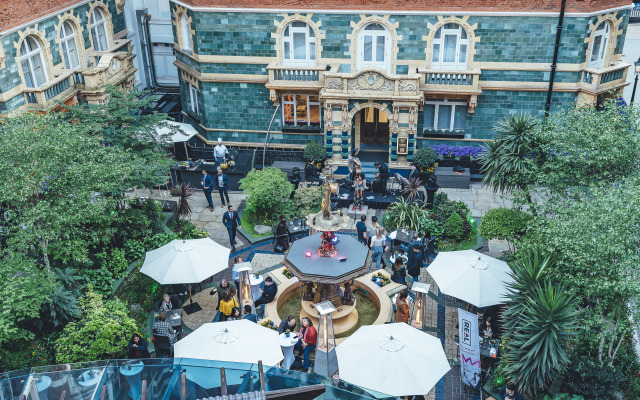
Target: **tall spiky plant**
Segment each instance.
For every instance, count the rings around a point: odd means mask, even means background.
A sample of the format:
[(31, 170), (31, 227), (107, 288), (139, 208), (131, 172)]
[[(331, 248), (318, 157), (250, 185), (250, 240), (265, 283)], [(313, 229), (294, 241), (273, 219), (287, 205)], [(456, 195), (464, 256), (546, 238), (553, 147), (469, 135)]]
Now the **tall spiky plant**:
[(578, 333), (578, 313), (574, 297), (566, 293), (566, 287), (554, 284), (550, 272), (554, 263), (554, 258), (543, 255), (541, 248), (535, 248), (530, 250), (513, 265), (513, 282), (507, 285), (510, 299), (503, 315), (503, 326), (509, 347), (503, 360), (505, 372), (524, 392), (535, 394), (541, 388), (547, 386), (556, 375), (564, 369), (569, 361), (567, 353), (568, 344)]
[(195, 190), (189, 183), (181, 182), (175, 189), (176, 196), (178, 197), (178, 204), (176, 212), (176, 220), (179, 222), (180, 219), (188, 218), (191, 214), (192, 210), (190, 202)]
[(528, 166), (528, 159), (535, 150), (536, 146), (533, 133), (539, 122), (529, 114), (517, 114), (499, 121), (494, 128), (499, 134), (493, 142), (488, 142), (484, 147), (484, 151), (479, 159), (482, 165), (481, 171), (484, 175), (482, 183), (497, 191), (509, 193), (517, 189), (526, 189), (526, 181), (521, 178), (526, 174)]

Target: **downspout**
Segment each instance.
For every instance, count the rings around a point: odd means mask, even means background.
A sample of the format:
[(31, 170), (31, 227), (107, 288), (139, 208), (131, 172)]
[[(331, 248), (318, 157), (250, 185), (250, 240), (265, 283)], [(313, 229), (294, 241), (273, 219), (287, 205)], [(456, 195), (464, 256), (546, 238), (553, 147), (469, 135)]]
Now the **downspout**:
[(263, 160), (262, 167), (264, 170), (266, 158), (266, 151), (268, 144), (269, 136), (272, 125), (280, 106), (280, 103), (278, 103), (276, 108), (273, 114), (266, 134), (264, 146), (263, 151)]
[(549, 85), (545, 107), (545, 118), (549, 117), (550, 108), (556, 69), (561, 37), (563, 26), (563, 21), (565, 12), (566, 0), (562, 0), (561, 7), (557, 29), (553, 59), (551, 66)]

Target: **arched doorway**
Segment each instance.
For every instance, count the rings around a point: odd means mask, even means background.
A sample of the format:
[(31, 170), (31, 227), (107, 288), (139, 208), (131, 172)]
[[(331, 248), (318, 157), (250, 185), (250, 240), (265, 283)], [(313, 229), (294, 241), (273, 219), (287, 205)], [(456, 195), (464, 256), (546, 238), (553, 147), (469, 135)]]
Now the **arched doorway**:
[(361, 144), (370, 145), (372, 148), (377, 147), (389, 145), (389, 120), (386, 114), (378, 108), (369, 107), (361, 110), (360, 113), (360, 140)]

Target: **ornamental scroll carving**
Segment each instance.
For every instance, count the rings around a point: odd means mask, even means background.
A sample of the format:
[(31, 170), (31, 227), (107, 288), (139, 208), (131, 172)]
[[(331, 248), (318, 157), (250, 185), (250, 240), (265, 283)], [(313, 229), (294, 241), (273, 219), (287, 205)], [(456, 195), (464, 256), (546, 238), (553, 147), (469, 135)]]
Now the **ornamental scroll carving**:
[(343, 83), (342, 79), (331, 79), (326, 82), (326, 89), (333, 90), (342, 90), (343, 88)]
[(416, 91), (416, 87), (415, 83), (408, 81), (400, 81), (398, 85), (398, 88), (399, 92), (414, 92)]
[(377, 73), (373, 72), (367, 72), (360, 75), (353, 79), (349, 79), (347, 82), (347, 87), (349, 91), (367, 90), (382, 91), (394, 91), (395, 86), (394, 82), (389, 80), (383, 76)]

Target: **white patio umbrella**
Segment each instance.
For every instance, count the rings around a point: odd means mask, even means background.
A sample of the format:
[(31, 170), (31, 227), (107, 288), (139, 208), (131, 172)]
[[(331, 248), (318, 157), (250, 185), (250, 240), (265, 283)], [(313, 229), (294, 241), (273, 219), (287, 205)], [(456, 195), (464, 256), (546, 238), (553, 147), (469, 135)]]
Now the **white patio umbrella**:
[(280, 344), (278, 332), (247, 320), (246, 319), (204, 324), (199, 328), (179, 341), (174, 346), (174, 357), (179, 358), (187, 358), (257, 364), (260, 359), (265, 366), (272, 366), (284, 359)]
[(462, 300), (479, 307), (483, 307), (505, 303), (507, 293), (506, 284), (513, 281), (509, 274), (511, 270), (506, 262), (488, 256), (472, 250), (461, 250), (463, 251), (440, 252), (427, 269), (429, 273), (438, 285), (439, 290), (448, 295)]
[(227, 268), (230, 250), (208, 238), (183, 240), (177, 239), (159, 248), (146, 253), (145, 259), (140, 271), (162, 284), (177, 284), (198, 283)]
[(420, 395), (427, 394), (450, 369), (449, 364), (439, 339), (404, 323), (362, 326), (352, 335), (336, 347), (340, 378), (355, 385), (393, 396)]

